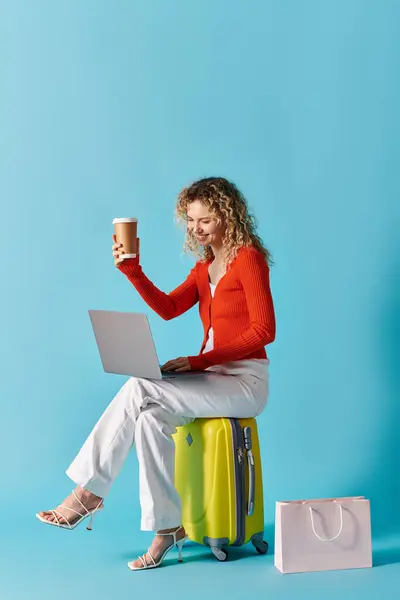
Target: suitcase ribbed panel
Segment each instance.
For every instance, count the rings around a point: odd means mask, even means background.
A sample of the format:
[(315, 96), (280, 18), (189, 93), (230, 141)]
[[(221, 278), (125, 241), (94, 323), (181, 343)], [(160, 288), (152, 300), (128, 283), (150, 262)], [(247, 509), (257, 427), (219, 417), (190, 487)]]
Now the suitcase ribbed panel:
[(229, 419), (232, 429), (233, 455), (235, 474), (235, 500), (236, 522), (236, 537), (232, 545), (238, 546), (243, 544), (244, 534), (244, 492), (245, 484), (244, 461), (244, 454), (243, 433), (239, 421), (235, 419)]

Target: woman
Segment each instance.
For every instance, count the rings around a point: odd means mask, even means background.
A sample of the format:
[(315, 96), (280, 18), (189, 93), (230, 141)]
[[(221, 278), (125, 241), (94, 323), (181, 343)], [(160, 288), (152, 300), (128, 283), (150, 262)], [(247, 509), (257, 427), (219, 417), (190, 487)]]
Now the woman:
[(149, 306), (165, 320), (177, 317), (198, 303), (204, 330), (204, 339), (198, 356), (180, 357), (169, 361), (162, 366), (163, 371), (189, 372), (180, 376), (157, 380), (132, 377), (126, 382), (103, 414), (67, 471), (67, 475), (78, 485), (57, 509), (38, 513), (38, 519), (49, 524), (71, 529), (90, 515), (89, 529), (94, 514), (103, 508), (103, 501), (134, 443), (138, 454), (140, 499), (142, 512), (141, 529), (157, 532), (152, 544), (147, 553), (127, 565), (133, 570), (157, 567), (171, 548), (177, 545), (181, 559), (181, 549), (187, 537), (181, 522), (181, 502), (174, 485), (174, 444), (171, 434), (176, 433), (176, 427), (192, 421), (197, 417), (232, 417), (241, 418), (258, 416), (265, 406), (268, 393), (268, 359), (264, 347), (275, 339), (275, 317), (269, 282), (270, 255), (255, 232), (254, 218), (248, 213), (246, 200), (234, 184), (223, 178), (206, 178), (194, 183), (180, 193), (176, 208), (177, 217), (186, 224), (186, 247), (199, 255), (200, 259), (182, 284), (169, 294), (163, 293), (144, 275), (139, 258), (120, 260), (124, 248), (113, 239), (113, 254), (116, 267), (126, 276)]

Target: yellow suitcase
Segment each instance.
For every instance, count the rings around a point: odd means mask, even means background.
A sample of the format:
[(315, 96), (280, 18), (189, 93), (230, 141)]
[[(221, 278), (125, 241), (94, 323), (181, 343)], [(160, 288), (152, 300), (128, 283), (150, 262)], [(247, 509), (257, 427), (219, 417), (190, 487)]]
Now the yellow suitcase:
[(264, 554), (268, 551), (268, 543), (263, 541), (264, 517), (262, 475), (257, 425), (255, 419), (199, 418), (193, 422), (178, 428), (177, 433), (173, 436), (176, 448), (175, 459), (175, 484), (182, 500), (183, 524), (190, 540), (209, 546), (218, 560), (225, 561), (228, 556), (226, 545), (239, 546), (251, 541), (259, 553)]

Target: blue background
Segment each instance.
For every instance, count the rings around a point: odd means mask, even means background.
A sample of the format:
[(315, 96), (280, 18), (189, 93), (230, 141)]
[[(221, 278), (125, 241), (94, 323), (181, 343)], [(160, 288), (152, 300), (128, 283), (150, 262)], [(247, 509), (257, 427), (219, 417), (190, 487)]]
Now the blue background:
[[(400, 4), (395, 0), (281, 1), (237, 0), (38, 1), (1, 1), (0, 6), (1, 92), (0, 96), (1, 308), (1, 527), (0, 586), (5, 598), (70, 598), (78, 592), (104, 598), (133, 591), (196, 598), (212, 592), (236, 598), (246, 592), (274, 594), (274, 598), (336, 598), (373, 597), (399, 579), (400, 550), (399, 192), (398, 163), (400, 144), (399, 30)], [(259, 232), (276, 260), (270, 276), (277, 317), (277, 340), (268, 350), (271, 361), (271, 393), (268, 407), (259, 419), (263, 458), (267, 540), (273, 542), (274, 505), (277, 500), (362, 494), (371, 499), (375, 569), (284, 577), (273, 568), (273, 557), (256, 557), (251, 549), (232, 551), (232, 561), (222, 565), (201, 548), (187, 546), (187, 564), (160, 569), (141, 576), (129, 572), (125, 562), (146, 550), (152, 536), (139, 530), (136, 456), (132, 453), (90, 535), (83, 527), (70, 534), (38, 523), (34, 512), (55, 506), (73, 487), (64, 472), (99, 416), (127, 378), (103, 373), (87, 312), (91, 308), (147, 312), (161, 361), (198, 352), (203, 337), (197, 307), (177, 320), (165, 323), (149, 309), (114, 265), (111, 254), (112, 219), (116, 216), (138, 216), (143, 270), (163, 291), (170, 291), (185, 278), (194, 260), (182, 255), (183, 231), (173, 222), (177, 192), (195, 178), (218, 174), (235, 180), (259, 221)]]

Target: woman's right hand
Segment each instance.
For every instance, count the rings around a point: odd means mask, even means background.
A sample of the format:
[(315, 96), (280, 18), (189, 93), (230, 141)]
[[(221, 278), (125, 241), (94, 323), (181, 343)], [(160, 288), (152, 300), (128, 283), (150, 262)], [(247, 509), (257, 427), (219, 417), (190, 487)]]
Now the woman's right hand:
[[(115, 266), (118, 267), (120, 264), (124, 259), (119, 258), (121, 254), (124, 254), (124, 250), (123, 245), (117, 242), (115, 233), (112, 236), (113, 243), (114, 241), (112, 248)], [(126, 259), (128, 260), (132, 260), (138, 263), (139, 265), (140, 244), (140, 240), (141, 239), (137, 238), (137, 245), (136, 243), (137, 250), (137, 254), (136, 258), (132, 259)]]

